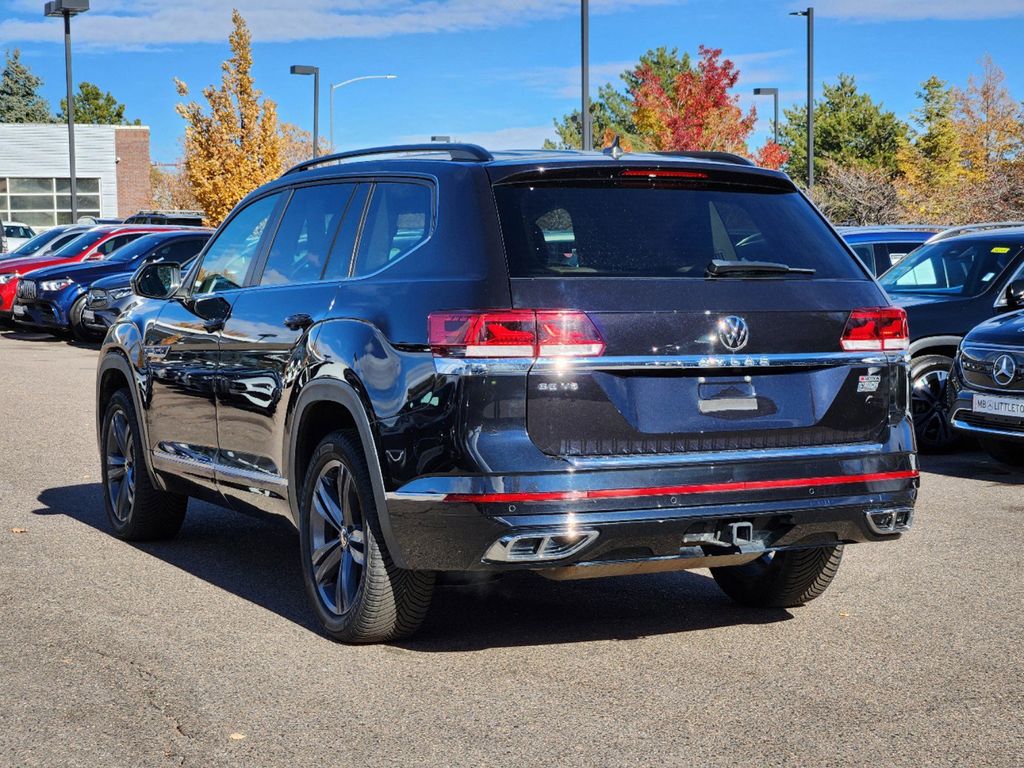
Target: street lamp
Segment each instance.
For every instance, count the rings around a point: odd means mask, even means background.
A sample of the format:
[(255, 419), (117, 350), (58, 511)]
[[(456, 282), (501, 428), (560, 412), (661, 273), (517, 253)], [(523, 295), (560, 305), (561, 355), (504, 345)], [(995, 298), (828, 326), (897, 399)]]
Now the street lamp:
[(582, 99), (581, 122), (581, 148), (585, 151), (593, 150), (592, 119), (590, 113), (589, 78), (589, 0), (581, 0), (581, 81)]
[(62, 17), (64, 21), (64, 32), (66, 69), (67, 113), (69, 144), (69, 163), (72, 224), (77, 222), (78, 217), (74, 125), (74, 110), (72, 76), (71, 42), (70, 21), (71, 17), (89, 11), (89, 0), (53, 0), (44, 5), (44, 16), (49, 17)]
[(334, 91), (338, 88), (348, 85), (355, 82), (374, 79), (383, 79), (390, 80), (397, 79), (397, 75), (391, 74), (385, 75), (374, 75), (357, 77), (338, 83), (330, 85), (330, 103), (329, 107), (330, 125), (330, 146), (332, 153), (334, 150), (334, 144), (333, 140), (334, 128), (334, 115), (333, 111), (334, 97)]
[(774, 103), (774, 143), (778, 144), (779, 105), (779, 92), (778, 88), (755, 88), (752, 93), (756, 96), (772, 96)]
[(806, 17), (807, 21), (807, 138), (808, 192), (813, 187), (814, 179), (814, 135), (813, 131), (814, 121), (813, 109), (814, 81), (813, 69), (814, 59), (814, 7), (809, 7), (804, 11), (792, 12), (788, 15)]
[(314, 100), (313, 141), (312, 156), (314, 159), (318, 157), (318, 132), (319, 92), (319, 68), (314, 66), (302, 65), (292, 65), (289, 72), (294, 75), (314, 75)]

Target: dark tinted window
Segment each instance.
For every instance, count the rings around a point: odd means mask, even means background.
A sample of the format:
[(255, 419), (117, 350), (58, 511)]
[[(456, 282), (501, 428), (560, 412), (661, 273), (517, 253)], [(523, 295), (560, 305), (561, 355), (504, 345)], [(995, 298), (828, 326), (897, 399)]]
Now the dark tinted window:
[(339, 231), (335, 240), (324, 276), (324, 280), (337, 280), (347, 278), (349, 275), (359, 228), (363, 215), (370, 188), (370, 184), (359, 184), (349, 202)]
[(52, 253), (55, 258), (69, 258), (78, 255), (87, 249), (90, 248), (103, 238), (107, 236), (107, 232), (101, 230), (99, 231), (88, 231), (84, 233), (80, 233)]
[[(37, 235), (27, 242), (22, 244), (13, 252), (20, 256), (30, 256), (36, 253), (51, 243), (55, 244), (63, 234), (62, 230), (56, 229), (43, 232)], [(75, 235), (63, 235), (69, 239), (81, 233)]]
[(597, 183), (573, 185), (497, 185), (495, 192), (512, 276), (571, 277), (606, 276), (703, 278), (711, 260), (779, 262), (795, 268), (812, 268), (820, 278), (864, 278), (864, 273), (821, 219), (797, 192), (771, 189), (737, 189), (711, 185), (685, 187)]
[(5, 235), (10, 238), (32, 238), (34, 233), (27, 227), (15, 225), (5, 226)]
[(899, 262), (920, 245), (920, 242), (903, 242), (901, 243), (891, 243), (879, 244), (878, 249), (884, 254), (885, 258), (879, 261), (883, 266), (881, 272)]
[(105, 255), (110, 254), (127, 244), (141, 237), (143, 233), (132, 233), (113, 237), (103, 243), (97, 248), (97, 252)]
[(111, 256), (109, 260), (113, 262), (126, 263), (134, 261), (145, 256), (164, 239), (162, 235), (146, 235), (140, 237), (118, 249)]
[(876, 262), (874, 248), (871, 244), (859, 244), (851, 246), (852, 249), (873, 274), (877, 271), (876, 266)]
[(262, 276), (261, 285), (269, 285), (307, 282), (319, 280), (324, 269), (334, 236), (354, 187), (352, 184), (329, 184), (300, 188), (295, 190), (277, 229)]
[[(161, 250), (161, 253), (157, 256), (162, 260), (182, 264), (188, 261), (201, 251), (209, 238), (192, 238), (176, 240)], [(166, 250), (166, 255), (162, 252)]]
[(197, 271), (193, 292), (199, 294), (218, 292), (241, 287), (244, 283), (250, 267), (257, 253), (268, 222), (280, 197), (280, 193), (275, 193), (252, 202), (230, 219), (217, 234), (206, 253)]
[(999, 275), (1021, 250), (1021, 244), (1013, 241), (1004, 242), (991, 239), (980, 240), (957, 238), (920, 247), (889, 270), (879, 281), (886, 290), (892, 292), (919, 292), (949, 294), (975, 295), (985, 290)]
[(371, 274), (400, 258), (426, 240), (429, 235), (432, 218), (431, 191), (426, 185), (388, 182), (375, 184), (359, 243), (354, 272), (356, 276)]

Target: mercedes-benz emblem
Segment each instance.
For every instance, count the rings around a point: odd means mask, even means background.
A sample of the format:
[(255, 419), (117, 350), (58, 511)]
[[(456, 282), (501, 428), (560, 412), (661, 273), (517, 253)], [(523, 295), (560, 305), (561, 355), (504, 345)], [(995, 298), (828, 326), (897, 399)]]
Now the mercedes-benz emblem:
[(1016, 365), (1014, 360), (1010, 355), (1004, 354), (995, 360), (993, 367), (993, 372), (992, 376), (994, 381), (1001, 386), (1007, 386), (1014, 380), (1016, 372)]
[(730, 351), (735, 352), (744, 348), (748, 342), (749, 334), (747, 323), (741, 316), (727, 316), (718, 321), (718, 337), (724, 347)]

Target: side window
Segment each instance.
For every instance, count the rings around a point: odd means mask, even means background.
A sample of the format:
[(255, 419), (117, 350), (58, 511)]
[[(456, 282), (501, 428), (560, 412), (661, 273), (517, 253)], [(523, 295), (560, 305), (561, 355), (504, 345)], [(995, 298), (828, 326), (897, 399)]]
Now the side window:
[(181, 264), (187, 261), (196, 255), (206, 243), (206, 239), (198, 238), (193, 239), (188, 239), (178, 240), (167, 246), (167, 252), (166, 256), (161, 256), (162, 259), (175, 263)]
[[(870, 244), (858, 244), (851, 246), (852, 249), (870, 271), (874, 274), (878, 274), (879, 270), (877, 264), (874, 246)], [(882, 272), (886, 267), (885, 263), (882, 262)]]
[(109, 239), (99, 245), (96, 250), (105, 256), (111, 253), (126, 244), (142, 236), (143, 233), (136, 233), (134, 234), (128, 234), (115, 237)]
[(276, 285), (307, 282), (319, 280), (323, 272), (334, 235), (354, 188), (354, 184), (326, 184), (296, 189), (280, 222), (262, 274), (261, 285)]
[(197, 271), (193, 293), (198, 294), (212, 293), (234, 289), (242, 286), (251, 265), (258, 251), (260, 243), (268, 222), (280, 198), (280, 192), (256, 200), (238, 213), (222, 228), (206, 253)]
[(323, 279), (329, 281), (344, 279), (349, 276), (355, 245), (370, 189), (370, 184), (362, 183), (357, 186), (355, 191), (348, 203), (341, 226), (334, 243)]
[(364, 275), (376, 272), (401, 257), (426, 240), (430, 232), (432, 213), (432, 197), (430, 188), (422, 184), (382, 182), (375, 185), (361, 236), (355, 267), (355, 275)]

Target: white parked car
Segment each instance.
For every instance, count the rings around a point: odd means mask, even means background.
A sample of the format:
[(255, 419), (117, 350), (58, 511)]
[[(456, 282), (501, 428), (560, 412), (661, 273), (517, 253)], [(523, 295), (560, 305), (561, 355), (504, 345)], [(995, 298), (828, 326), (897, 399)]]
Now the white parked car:
[(37, 234), (32, 228), (25, 224), (20, 222), (8, 222), (1, 223), (3, 236), (0, 240), (0, 252), (5, 251), (9, 252), (15, 250)]

